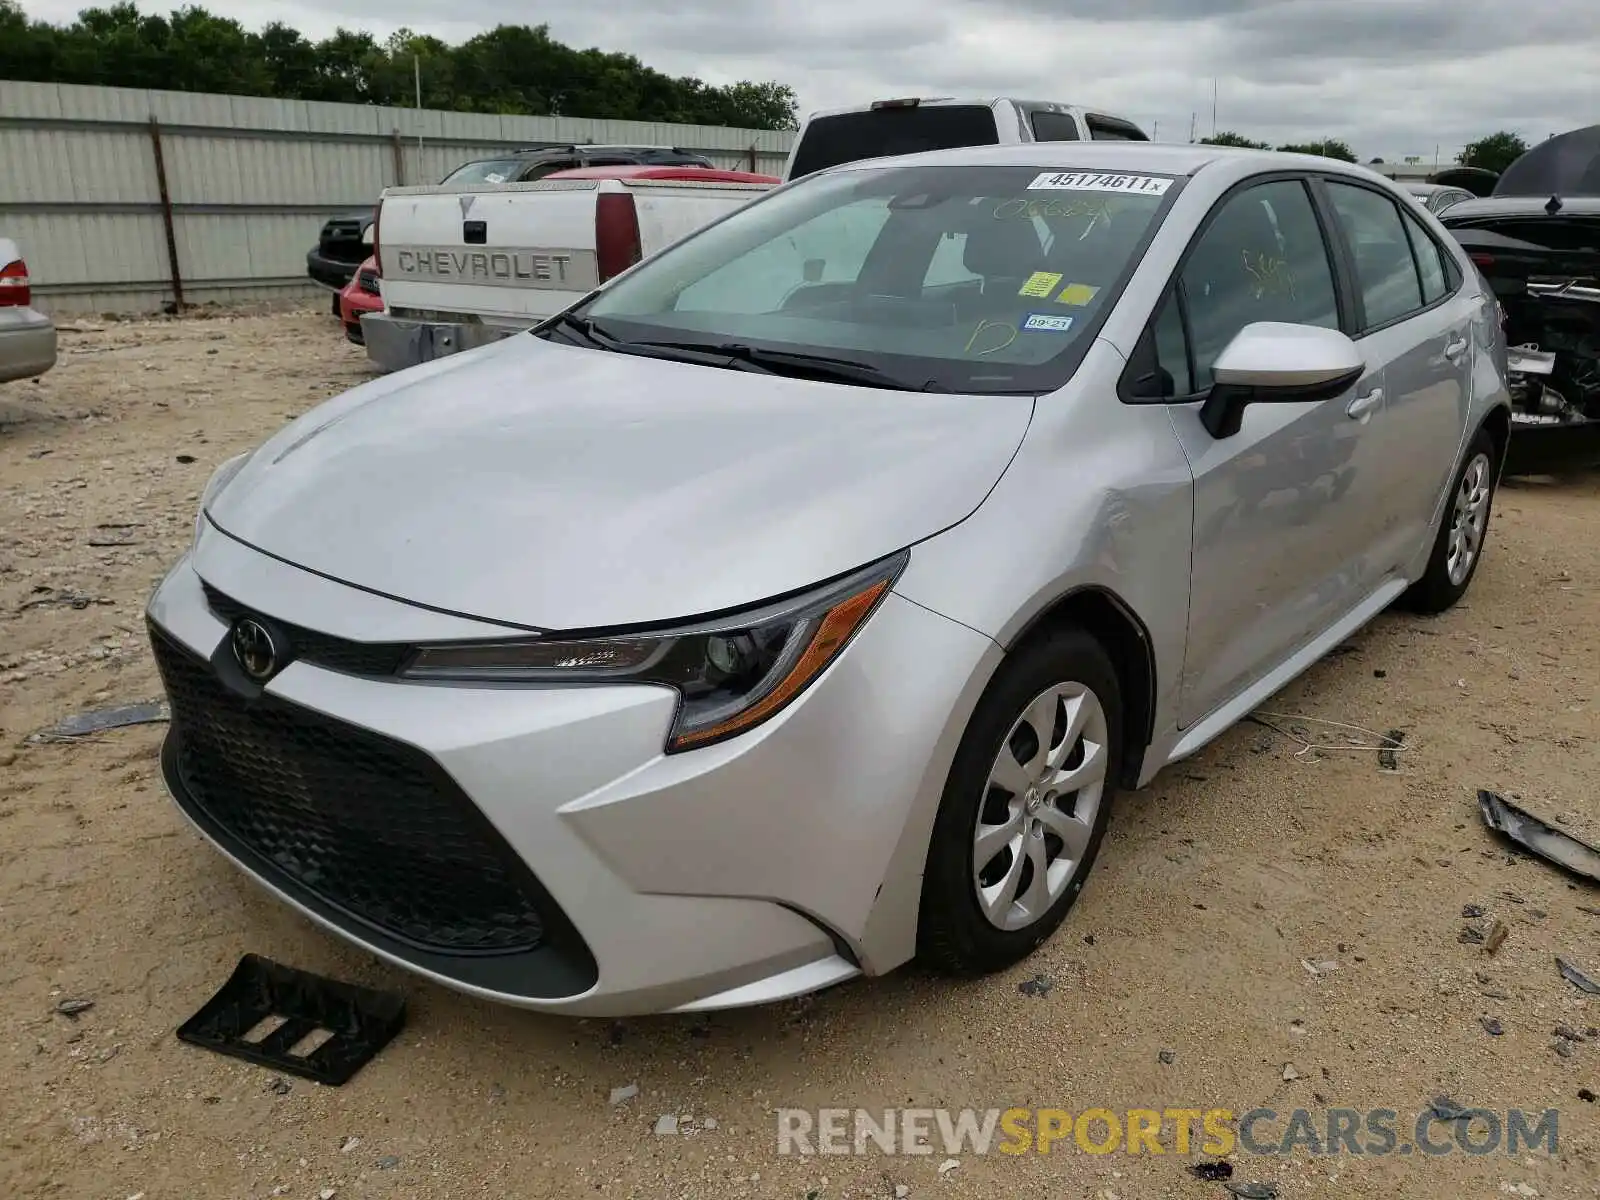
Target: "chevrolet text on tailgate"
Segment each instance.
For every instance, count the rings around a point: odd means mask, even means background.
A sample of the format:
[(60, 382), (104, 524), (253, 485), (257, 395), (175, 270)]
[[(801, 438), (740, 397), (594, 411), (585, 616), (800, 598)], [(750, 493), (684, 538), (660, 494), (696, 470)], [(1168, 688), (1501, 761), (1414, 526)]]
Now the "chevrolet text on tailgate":
[(634, 164), (559, 171), (533, 182), (502, 184), (474, 180), (428, 187), (389, 188), (382, 195), (374, 236), (386, 311), (362, 317), (362, 330), (370, 359), (383, 370), (397, 370), (490, 342), (529, 328), (567, 308), (647, 256), (748, 203), (777, 184), (775, 177), (695, 166)]
[(589, 290), (598, 285), (598, 270), (595, 255), (586, 251), (545, 251), (516, 249), (505, 251), (466, 251), (444, 247), (408, 247), (395, 251), (392, 278), (402, 280), (464, 281), (479, 285), (530, 288), (546, 287), (567, 290), (578, 288)]

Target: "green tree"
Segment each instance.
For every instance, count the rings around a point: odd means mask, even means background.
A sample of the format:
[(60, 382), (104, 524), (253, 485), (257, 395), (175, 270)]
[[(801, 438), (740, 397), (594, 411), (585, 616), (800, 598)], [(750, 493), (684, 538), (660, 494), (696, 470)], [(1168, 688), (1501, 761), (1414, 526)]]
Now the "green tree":
[(1236, 132), (1228, 131), (1222, 131), (1210, 137), (1200, 139), (1200, 144), (1266, 150), (1271, 148), (1269, 143), (1256, 141)]
[(1281, 145), (1278, 151), (1314, 155), (1354, 163), (1359, 161), (1346, 142), (1336, 139), (1324, 139), (1318, 141)]
[(1461, 159), (1462, 165), (1490, 170), (1498, 174), (1503, 172), (1519, 157), (1529, 149), (1527, 143), (1517, 134), (1505, 130), (1487, 136), (1466, 146)]
[(718, 88), (693, 77), (674, 77), (652, 69), (633, 56), (595, 48), (577, 49), (552, 39), (547, 26), (500, 26), (455, 45), (402, 28), (381, 44), (367, 31), (341, 28), (316, 43), (281, 22), (251, 32), (234, 20), (191, 5), (163, 16), (142, 13), (127, 0), (106, 7), (84, 9), (73, 24), (57, 26), (27, 18), (17, 0), (0, 0), (0, 78), (283, 97), (308, 100), (407, 106), (415, 104), (418, 70), (425, 107), (472, 112), (545, 115), (786, 129), (797, 125), (795, 92), (782, 83), (745, 81)]

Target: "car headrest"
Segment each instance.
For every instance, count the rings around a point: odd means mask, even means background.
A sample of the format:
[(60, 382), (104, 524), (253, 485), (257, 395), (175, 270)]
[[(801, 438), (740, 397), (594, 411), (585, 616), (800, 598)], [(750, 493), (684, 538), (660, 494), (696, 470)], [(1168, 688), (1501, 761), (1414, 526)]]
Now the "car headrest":
[(965, 268), (974, 274), (987, 278), (1026, 276), (1039, 268), (1043, 251), (1038, 234), (1031, 221), (1017, 218), (994, 218), (986, 216), (968, 225), (963, 257)]

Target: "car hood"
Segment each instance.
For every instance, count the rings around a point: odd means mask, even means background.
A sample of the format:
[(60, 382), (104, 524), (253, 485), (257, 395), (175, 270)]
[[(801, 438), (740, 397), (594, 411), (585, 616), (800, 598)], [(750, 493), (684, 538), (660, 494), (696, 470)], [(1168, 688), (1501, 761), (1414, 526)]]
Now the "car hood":
[(1003, 473), (1027, 430), (1034, 402), (1027, 396), (951, 396), (843, 386), (562, 346), (524, 335), (365, 384), (292, 422), (258, 450), (206, 506), (210, 522), (232, 537), (303, 568), (395, 598), (481, 619), (544, 629), (595, 629), (707, 615), (774, 598), (860, 567), (957, 523), (974, 511)]

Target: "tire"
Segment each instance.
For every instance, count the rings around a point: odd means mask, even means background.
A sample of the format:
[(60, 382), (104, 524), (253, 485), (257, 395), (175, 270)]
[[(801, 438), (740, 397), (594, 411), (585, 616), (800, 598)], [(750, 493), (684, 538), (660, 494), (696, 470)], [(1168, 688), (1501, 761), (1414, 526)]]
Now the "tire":
[[(1454, 606), (1466, 592), (1482, 559), (1498, 477), (1499, 456), (1491, 435), (1480, 428), (1469, 445), (1462, 465), (1454, 478), (1444, 515), (1424, 575), (1403, 594), (1399, 603), (1407, 610), (1428, 615), (1439, 614)], [(1464, 569), (1460, 568), (1458, 553), (1468, 553)]]
[[(942, 973), (969, 976), (1001, 971), (1025, 958), (1052, 935), (1075, 902), (1092, 867), (1109, 819), (1122, 740), (1123, 711), (1118, 678), (1108, 655), (1095, 639), (1077, 628), (1062, 628), (1029, 641), (1010, 654), (978, 704), (956, 753), (930, 840), (918, 924), (918, 955), (927, 966)], [(1053, 752), (1041, 759), (1036, 729), (1050, 712)], [(1083, 735), (1067, 740), (1069, 716), (1078, 719)], [(1076, 778), (1080, 789), (1049, 798)], [(989, 833), (979, 852), (980, 817)], [(980, 901), (980, 889), (989, 899), (990, 916)], [(1015, 875), (1010, 901), (1003, 892)], [(1009, 790), (995, 782), (997, 777), (1013, 783)]]

